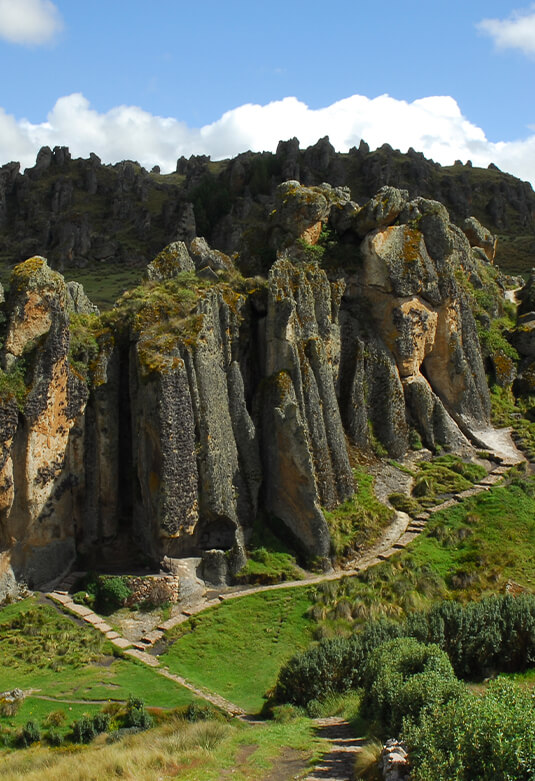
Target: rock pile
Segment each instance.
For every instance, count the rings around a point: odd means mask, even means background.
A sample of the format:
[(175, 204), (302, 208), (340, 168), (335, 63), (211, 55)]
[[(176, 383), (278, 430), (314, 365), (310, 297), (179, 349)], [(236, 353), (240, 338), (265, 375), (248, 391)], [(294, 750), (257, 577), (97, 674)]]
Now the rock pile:
[(407, 751), (403, 743), (393, 739), (389, 739), (386, 743), (383, 748), (379, 762), (379, 768), (383, 775), (384, 781), (405, 781), (409, 778), (410, 766)]

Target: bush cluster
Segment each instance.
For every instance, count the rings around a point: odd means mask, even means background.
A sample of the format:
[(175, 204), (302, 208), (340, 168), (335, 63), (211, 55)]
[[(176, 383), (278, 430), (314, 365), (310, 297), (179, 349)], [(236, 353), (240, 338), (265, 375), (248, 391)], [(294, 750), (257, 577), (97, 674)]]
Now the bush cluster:
[(385, 642), (400, 637), (411, 637), (425, 644), (435, 644), (446, 653), (455, 674), (461, 678), (478, 679), (493, 673), (521, 671), (535, 664), (535, 595), (525, 594), (517, 597), (503, 596), (492, 597), (466, 605), (450, 601), (441, 601), (429, 610), (413, 613), (402, 624), (386, 619), (367, 621), (358, 633), (346, 638), (328, 639), (290, 659), (281, 669), (273, 693), (273, 698), (277, 703), (287, 702), (303, 706), (313, 699), (321, 700), (330, 695), (363, 685), (366, 665), (371, 652)]
[(491, 778), (505, 781), (531, 781), (535, 776), (535, 711), (533, 694), (505, 679), (491, 682), (483, 696), (475, 696), (466, 689), (445, 704), (433, 704), (423, 710), (418, 721), (405, 721), (402, 735), (409, 748), (412, 768), (411, 781), (427, 781), (431, 778), (435, 781), (486, 781)]
[(101, 613), (111, 613), (123, 606), (131, 595), (131, 591), (128, 585), (126, 578), (118, 576), (98, 576), (90, 573), (83, 581), (78, 584), (81, 590), (74, 594), (74, 601), (86, 604), (90, 607)]

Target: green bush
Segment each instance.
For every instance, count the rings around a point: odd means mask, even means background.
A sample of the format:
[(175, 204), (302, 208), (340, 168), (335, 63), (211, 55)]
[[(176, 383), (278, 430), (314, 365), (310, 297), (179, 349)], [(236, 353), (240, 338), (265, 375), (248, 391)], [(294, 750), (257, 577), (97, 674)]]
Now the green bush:
[(22, 728), (19, 737), (19, 744), (22, 746), (27, 747), (36, 742), (40, 741), (41, 735), (38, 724), (34, 720), (29, 720)]
[(110, 724), (110, 717), (107, 713), (101, 712), (93, 715), (93, 725), (96, 733), (99, 734), (108, 731)]
[(62, 745), (64, 739), (62, 734), (58, 730), (51, 729), (45, 734), (45, 738), (48, 744), (53, 747), (57, 747)]
[(115, 610), (123, 606), (131, 593), (131, 592), (123, 577), (114, 576), (114, 577), (99, 578), (99, 586), (97, 598), (97, 604), (100, 610), (109, 611)]
[(483, 696), (475, 696), (466, 690), (444, 704), (436, 704), (422, 711), (420, 722), (405, 722), (402, 735), (408, 746), (411, 760), (411, 781), (483, 781), (531, 781), (535, 776), (535, 711), (533, 694), (508, 681), (499, 680), (491, 683)]
[(525, 594), (516, 597), (509, 595), (492, 597), (465, 605), (447, 600), (438, 603), (428, 611), (413, 612), (400, 624), (386, 619), (368, 620), (352, 637), (327, 639), (295, 656), (282, 666), (273, 693), (273, 700), (278, 703), (287, 702), (303, 706), (313, 699), (321, 701), (329, 695), (363, 685), (363, 669), (372, 651), (385, 642), (401, 637), (412, 637), (420, 643), (437, 645), (446, 654), (457, 677), (477, 680), (496, 672), (519, 672), (535, 665), (535, 595)]
[(71, 729), (73, 742), (78, 743), (90, 743), (97, 734), (92, 718), (86, 715), (73, 722)]
[(461, 685), (457, 680), (447, 656), (437, 645), (425, 645), (412, 638), (403, 637), (384, 643), (375, 649), (370, 655), (363, 674), (364, 695), (363, 708), (377, 723), (380, 730), (385, 736), (394, 736), (399, 734), (404, 716), (413, 721), (418, 721), (422, 709), (427, 706), (446, 702), (457, 693)]
[(273, 693), (273, 699), (277, 702), (289, 702), (296, 705), (305, 706), (312, 700), (322, 700), (332, 694), (343, 692), (361, 685), (364, 666), (370, 652), (382, 643), (399, 635), (400, 627), (393, 622), (382, 619), (366, 624), (360, 633), (349, 638), (335, 638), (323, 640), (317, 645), (293, 657), (281, 669)]
[(492, 672), (512, 672), (521, 671), (535, 664), (535, 595), (524, 594), (517, 597), (508, 595), (489, 598), (463, 606), (453, 601), (444, 601), (437, 604), (427, 613), (414, 614), (408, 617), (404, 631), (422, 642), (438, 644), (447, 654), (457, 675), (466, 678), (480, 678)]
[(212, 706), (208, 704), (203, 704), (195, 702), (191, 702), (186, 708), (184, 716), (188, 722), (193, 722), (216, 719), (220, 717), (220, 713)]
[(147, 729), (152, 726), (152, 717), (146, 712), (143, 700), (130, 696), (127, 703), (126, 712), (124, 720), (124, 727), (131, 727), (143, 730)]

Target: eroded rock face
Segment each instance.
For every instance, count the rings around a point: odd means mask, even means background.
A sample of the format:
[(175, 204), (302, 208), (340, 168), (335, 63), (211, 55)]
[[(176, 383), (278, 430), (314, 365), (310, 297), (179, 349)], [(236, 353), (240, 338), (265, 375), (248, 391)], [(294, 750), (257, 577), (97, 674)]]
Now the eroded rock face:
[(7, 489), (3, 496), (0, 526), (4, 547), (4, 569), (8, 570), (7, 561), (17, 577), (25, 579), (31, 585), (51, 580), (71, 565), (75, 557), (75, 519), (73, 515), (73, 490), (80, 465), (75, 464), (76, 439), (80, 435), (74, 424), (86, 405), (87, 386), (71, 369), (68, 362), (69, 336), (66, 309), (66, 288), (62, 277), (49, 269), (44, 258), (33, 258), (15, 268), (11, 281), (10, 315), (3, 355), (4, 365), (16, 372), (23, 355), (27, 364), (27, 391), (24, 399), (18, 399), (22, 419), (15, 428), (14, 409), (15, 399), (7, 394), (3, 407), (3, 461), (2, 476)]
[[(68, 292), (64, 280), (37, 256), (16, 269), (11, 289), (2, 364), (11, 373), (26, 364), (25, 385), (4, 398), (0, 411), (0, 579), (8, 585), (15, 575), (38, 585), (61, 574), (78, 552), (95, 559), (121, 538), (153, 559), (203, 556), (211, 578), (224, 583), (243, 562), (243, 552), (258, 516), (274, 515), (308, 556), (329, 556), (331, 541), (324, 512), (350, 497), (355, 489), (350, 453), (353, 447), (403, 457), (414, 427), (428, 447), (467, 448), (470, 431), (488, 423), (489, 399), (475, 325), (461, 282), (480, 268), (464, 232), (452, 225), (442, 204), (422, 199), (409, 200), (406, 192), (389, 187), (360, 208), (343, 188), (303, 187), (293, 180), (280, 189), (271, 228), (278, 228), (281, 252), (264, 279), (229, 281), (237, 277), (231, 258), (210, 248), (203, 239), (169, 245), (151, 265), (150, 280), (91, 332), (85, 378), (69, 354), (69, 312), (89, 310), (79, 291)], [(348, 267), (327, 271), (297, 252), (297, 239), (313, 247), (318, 225), (342, 234)], [(186, 274), (174, 309), (167, 279), (195, 267), (198, 276)], [(136, 187), (135, 170), (124, 169), (124, 187)]]
[[(395, 359), (399, 375), (408, 390), (407, 399), (416, 403), (423, 402), (425, 406), (413, 410), (413, 416), (428, 443), (434, 444), (435, 438), (429, 427), (431, 420), (437, 420), (436, 433), (438, 443), (452, 446), (463, 437), (451, 419), (445, 426), (445, 419), (452, 416), (466, 433), (482, 421), (488, 423), (490, 411), (488, 391), (474, 320), (464, 294), (456, 279), (455, 273), (467, 274), (474, 263), (468, 243), (458, 229), (450, 225), (447, 213), (442, 205), (418, 199), (399, 211), (406, 224), (378, 228), (367, 235), (361, 245), (363, 267), (360, 277), (363, 295), (370, 305), (370, 314), (381, 338)], [(429, 383), (429, 392), (414, 391)], [(430, 410), (436, 410), (429, 419)], [(443, 405), (444, 411), (436, 412)]]

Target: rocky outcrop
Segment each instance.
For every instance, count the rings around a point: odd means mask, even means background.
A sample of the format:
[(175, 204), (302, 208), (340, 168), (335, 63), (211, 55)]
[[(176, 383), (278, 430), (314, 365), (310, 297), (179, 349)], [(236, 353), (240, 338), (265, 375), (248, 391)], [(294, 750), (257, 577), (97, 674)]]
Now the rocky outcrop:
[(193, 271), (195, 270), (195, 266), (184, 242), (178, 241), (170, 244), (161, 251), (147, 267), (146, 272), (147, 279), (159, 282), (175, 277), (179, 273)]
[[(50, 270), (43, 258), (36, 257), (15, 268), (11, 281), (7, 333), (2, 356), (4, 365), (11, 377), (22, 374), (27, 363), (25, 398), (5, 390), (3, 402), (2, 448), (3, 456), (2, 480), (6, 489), (3, 493), (0, 520), (0, 533), (2, 541), (2, 568), (5, 579), (12, 570), (16, 577), (25, 579), (30, 586), (53, 579), (69, 567), (76, 557), (76, 521), (73, 511), (73, 490), (83, 466), (77, 459), (78, 420), (84, 409), (87, 398), (87, 386), (71, 368), (68, 361), (69, 337), (66, 309), (66, 286), (61, 276)], [(15, 419), (16, 401), (21, 408)]]
[[(16, 268), (11, 282), (2, 355), (3, 374), (13, 384), (0, 406), (0, 513), (2, 582), (7, 585), (14, 574), (38, 585), (59, 575), (77, 554), (91, 565), (122, 546), (139, 548), (152, 562), (187, 557), (199, 559), (210, 582), (227, 583), (242, 565), (253, 524), (272, 518), (307, 558), (330, 556), (331, 536), (325, 513), (351, 497), (356, 488), (350, 459), (356, 448), (401, 458), (407, 450), (413, 428), (429, 448), (468, 449), (471, 431), (488, 425), (489, 400), (477, 334), (463, 281), (484, 273), (464, 233), (452, 224), (443, 206), (389, 187), (361, 206), (350, 200), (349, 191), (327, 185), (304, 187), (293, 181), (278, 189), (278, 206), (268, 225), (279, 254), (265, 278), (241, 278), (232, 259), (200, 238), (167, 246), (149, 266), (145, 282), (121, 298), (113, 311), (98, 317), (79, 288), (70, 286), (38, 256)], [(136, 188), (138, 171), (132, 163), (124, 169), (125, 188)], [(315, 165), (333, 166), (332, 154), (324, 144)], [(43, 155), (42, 165), (54, 166), (54, 156)]]
[[(535, 249), (534, 228), (535, 198), (530, 185), (493, 168), (475, 170), (459, 163), (443, 168), (411, 149), (404, 155), (385, 144), (373, 152), (364, 142), (344, 155), (336, 153), (327, 136), (305, 150), (300, 149), (298, 140), (280, 141), (275, 154), (246, 152), (227, 162), (213, 163), (206, 155), (179, 159), (176, 172), (162, 175), (156, 166), (149, 172), (133, 160), (105, 166), (94, 153), (87, 159), (72, 159), (66, 147), (44, 148), (39, 152), (35, 166), (21, 173), (19, 163), (10, 162), (0, 168), (0, 233), (4, 262), (16, 263), (38, 252), (46, 254), (52, 268), (94, 267), (101, 263), (142, 267), (166, 245), (180, 240), (188, 246), (201, 233), (211, 247), (231, 256), (238, 252), (242, 270), (262, 265), (256, 253), (281, 248), (277, 222), (269, 217), (280, 205), (276, 187), (291, 180), (309, 190), (298, 208), (295, 197), (290, 204), (298, 219), (289, 216), (288, 232), (315, 244), (325, 210), (326, 185), (335, 191), (346, 187), (353, 204), (366, 203), (366, 211), (342, 201), (336, 214), (331, 214), (331, 224), (356, 228), (361, 238), (381, 221), (380, 213), (384, 211), (384, 225), (391, 224), (395, 204), (389, 200), (388, 191), (406, 191), (410, 199), (421, 197), (445, 203), (453, 220), (465, 230), (477, 257), (491, 261), (495, 258), (505, 268), (515, 272), (527, 270)], [(299, 211), (304, 215), (316, 209), (316, 217), (299, 230)], [(387, 189), (373, 201), (374, 196), (382, 187)], [(496, 244), (497, 235), (506, 239)]]

